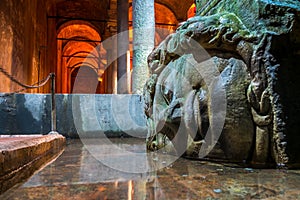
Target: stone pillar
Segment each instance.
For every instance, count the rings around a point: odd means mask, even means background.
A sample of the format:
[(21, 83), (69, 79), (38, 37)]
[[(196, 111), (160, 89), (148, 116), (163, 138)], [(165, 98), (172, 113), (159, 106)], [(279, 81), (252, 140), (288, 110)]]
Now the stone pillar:
[(113, 65), (111, 64), (106, 70), (107, 77), (106, 82), (107, 80), (107, 92), (108, 94), (112, 94), (113, 90), (112, 83), (112, 69)]
[(132, 92), (136, 94), (142, 94), (144, 85), (149, 75), (147, 62), (147, 58), (149, 54), (150, 54), (154, 47), (155, 28), (154, 5), (154, 0), (133, 0), (133, 49), (134, 50), (133, 55), (133, 67)]
[(117, 24), (118, 40), (117, 38), (118, 46), (118, 54), (119, 56), (117, 61), (118, 71), (117, 69), (118, 85), (118, 94), (122, 94), (129, 93), (129, 87), (128, 89), (127, 79), (129, 78), (127, 72), (127, 52), (129, 47), (128, 20), (128, 15), (129, 5), (128, 0), (118, 0), (117, 3)]
[[(117, 94), (117, 61), (113, 61), (105, 70), (106, 80), (105, 78), (106, 84), (105, 83), (106, 87), (105, 93), (112, 94)], [(112, 43), (109, 43), (108, 47), (103, 47), (106, 49), (107, 53), (107, 60), (110, 61), (114, 58), (117, 53), (116, 51), (117, 47), (116, 41)]]
[[(62, 53), (63, 55), (62, 48), (62, 40), (57, 40), (57, 60), (56, 71), (55, 69), (56, 76), (55, 80), (56, 86), (55, 86), (57, 94), (58, 93), (63, 93), (67, 91), (63, 89), (63, 85), (64, 87), (68, 87), (62, 83), (63, 81), (63, 77), (62, 77), (64, 73), (61, 72), (68, 70), (67, 67), (68, 66), (62, 66), (63, 60)], [(61, 68), (64, 67), (64, 69)]]
[(117, 90), (117, 62), (113, 62), (112, 65), (112, 94), (116, 94), (118, 93)]

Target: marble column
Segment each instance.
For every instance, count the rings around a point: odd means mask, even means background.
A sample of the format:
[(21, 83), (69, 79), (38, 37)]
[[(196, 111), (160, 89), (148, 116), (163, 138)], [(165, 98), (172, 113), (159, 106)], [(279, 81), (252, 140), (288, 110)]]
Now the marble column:
[(128, 82), (129, 81), (127, 81), (129, 77), (127, 73), (127, 52), (129, 48), (129, 40), (128, 27), (129, 29), (128, 22), (128, 17), (129, 5), (128, 0), (118, 0), (117, 3), (117, 28), (118, 36), (117, 40), (118, 46), (118, 57), (117, 64), (118, 68), (117, 72), (118, 82), (118, 94), (124, 94), (129, 93)]
[(149, 76), (147, 61), (148, 56), (154, 48), (155, 27), (154, 6), (154, 0), (133, 0), (133, 49), (134, 50), (133, 55), (133, 65), (132, 92), (136, 94), (142, 94), (144, 85), (146, 81)]

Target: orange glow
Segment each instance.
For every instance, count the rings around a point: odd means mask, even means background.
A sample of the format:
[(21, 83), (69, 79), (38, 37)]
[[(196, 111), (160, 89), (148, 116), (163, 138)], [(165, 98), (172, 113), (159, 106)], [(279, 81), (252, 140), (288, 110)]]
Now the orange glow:
[(133, 199), (133, 195), (132, 197), (134, 191), (133, 188), (133, 182), (131, 179), (128, 183), (128, 200), (132, 200)]
[(127, 89), (130, 94), (131, 92), (131, 53), (128, 49), (127, 54), (127, 65), (126, 69), (127, 79), (127, 84), (128, 88)]
[[(176, 30), (178, 23), (177, 19), (175, 15), (167, 6), (157, 3), (155, 3), (155, 19), (156, 25), (155, 42), (155, 46), (158, 46), (161, 42), (163, 40), (170, 34), (174, 32)], [(130, 58), (130, 69), (132, 69), (133, 48), (133, 37), (132, 22), (133, 18), (132, 14), (133, 6), (129, 7), (129, 14), (128, 18), (130, 23), (129, 24), (129, 39), (130, 45), (129, 43)], [(131, 78), (127, 80), (131, 81)], [(132, 2), (131, 0), (128, 2)], [(167, 24), (172, 24), (170, 25)]]
[[(164, 5), (157, 3), (155, 3), (155, 21), (156, 23), (167, 24), (178, 24), (178, 23), (177, 19), (175, 15), (169, 8)], [(171, 26), (163, 25), (162, 26), (158, 25), (159, 27), (164, 28), (175, 30), (176, 27)]]
[[(92, 25), (81, 21), (75, 20), (62, 25), (58, 31), (57, 38), (57, 92), (62, 93), (71, 93), (73, 86), (75, 77), (72, 76), (78, 73), (73, 73), (75, 68), (79, 68), (82, 66), (88, 66), (95, 71), (95, 73), (98, 77), (99, 84), (103, 81), (102, 78), (107, 61), (106, 60), (106, 50), (100, 46), (101, 37), (97, 31)], [(82, 94), (86, 91), (81, 90)], [(97, 89), (97, 93), (101, 90)], [(86, 83), (82, 83), (83, 85)]]
[[(85, 22), (78, 21), (74, 20), (71, 24), (62, 25), (58, 32), (58, 37), (65, 38), (70, 38), (79, 37), (83, 39), (98, 40), (98, 41), (102, 39), (101, 38), (97, 31), (90, 25)], [(75, 23), (77, 24), (74, 24)]]
[(117, 188), (118, 188), (119, 181), (115, 181), (114, 185), (116, 189)]
[[(155, 3), (155, 21), (156, 25), (155, 44), (156, 46), (170, 34), (176, 30), (178, 23), (177, 19), (175, 15), (169, 8), (164, 5), (157, 3)], [(132, 12), (132, 5), (129, 9), (129, 20), (131, 23), (133, 19)], [(133, 35), (132, 31), (129, 31), (129, 41), (132, 42)], [(132, 29), (132, 25), (129, 29), (129, 30)]]
[(187, 14), (188, 18), (194, 17), (196, 13), (196, 6), (194, 2), (191, 7), (189, 9)]
[(98, 191), (102, 192), (108, 189), (104, 188), (106, 187), (100, 186), (96, 189), (98, 189)]

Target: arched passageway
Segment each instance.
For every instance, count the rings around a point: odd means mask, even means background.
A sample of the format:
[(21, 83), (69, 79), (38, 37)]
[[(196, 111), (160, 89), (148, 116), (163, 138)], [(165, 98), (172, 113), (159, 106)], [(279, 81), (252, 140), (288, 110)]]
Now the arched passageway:
[[(0, 39), (3, 47), (0, 51), (0, 64), (4, 66), (5, 70), (16, 77), (19, 80), (30, 85), (41, 80), (51, 72), (55, 72), (57, 76), (56, 93), (72, 93), (72, 84), (70, 76), (73, 67), (84, 62), (92, 66), (102, 81), (101, 86), (101, 93), (115, 93), (117, 80), (116, 75), (116, 71), (119, 67), (115, 62), (109, 66), (102, 67), (106, 65), (105, 61), (113, 55), (117, 47), (106, 48), (106, 52), (103, 48), (96, 48), (101, 41), (111, 37), (117, 33), (117, 28), (120, 24), (117, 18), (117, 0), (58, 0), (32, 1), (22, 1), (21, 3), (15, 0), (4, 3), (0, 10), (0, 16), (4, 16), (0, 19), (2, 25), (0, 28), (1, 35)], [(179, 23), (187, 19), (187, 12), (194, 0), (176, 1), (178, 0), (155, 0), (155, 5), (156, 27), (162, 30), (156, 32), (155, 41), (156, 46), (168, 34), (175, 29)], [(12, 92), (16, 91), (20, 88), (5, 76), (0, 73), (0, 92)], [(27, 90), (23, 92), (29, 92), (48, 93), (50, 88), (47, 84), (45, 87), (33, 90)], [(132, 18), (129, 14), (129, 28), (132, 24)], [(124, 3), (130, 8), (132, 0)], [(132, 64), (127, 61), (127, 68), (132, 68)], [(16, 11), (19, 15), (15, 16)], [(130, 39), (132, 42), (132, 35)]]
[(90, 66), (85, 65), (81, 65), (77, 67), (74, 67), (70, 74), (71, 88), (71, 92), (74, 93), (84, 93), (88, 94), (101, 93), (101, 80), (102, 78), (98, 76), (97, 71), (93, 68)]
[[(66, 24), (64, 24), (59, 28), (57, 36), (57, 66), (56, 70), (57, 78), (57, 92), (66, 93), (70, 93), (74, 92), (79, 93), (92, 93), (88, 88), (93, 81), (87, 80), (87, 76), (91, 74), (91, 80), (96, 80), (100, 83), (93, 83), (100, 86), (95, 92), (98, 93), (104, 93), (105, 84), (101, 84), (103, 80), (106, 63), (106, 51), (101, 46), (101, 36), (92, 25), (82, 21), (71, 21)], [(74, 83), (76, 82), (79, 87), (80, 84), (80, 89), (74, 88)], [(93, 73), (87, 70), (77, 70), (80, 69), (91, 69)], [(78, 75), (78, 80), (76, 80), (76, 75)], [(78, 82), (82, 80), (82, 84)]]

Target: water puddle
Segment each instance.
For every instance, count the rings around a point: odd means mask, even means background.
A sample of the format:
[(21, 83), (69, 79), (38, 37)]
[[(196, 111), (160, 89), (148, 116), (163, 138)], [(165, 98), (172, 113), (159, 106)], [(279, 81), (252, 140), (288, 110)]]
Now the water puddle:
[[(300, 170), (255, 169), (247, 168), (235, 168), (213, 163), (201, 161), (196, 161), (180, 158), (170, 165), (157, 171), (146, 173), (128, 173), (119, 171), (106, 166), (97, 160), (85, 147), (80, 140), (69, 140), (66, 148), (62, 155), (53, 162), (34, 175), (24, 183), (11, 189), (0, 196), (0, 199), (5, 199), (9, 200), (18, 199), (70, 199), (74, 200), (89, 199), (149, 199), (154, 200), (159, 199), (266, 199), (300, 199)], [(144, 140), (132, 139), (114, 139), (112, 144), (119, 144), (133, 152), (146, 152)]]

